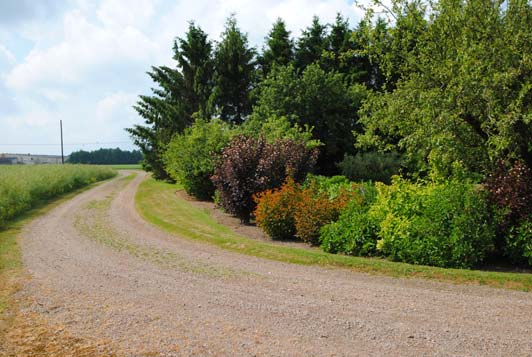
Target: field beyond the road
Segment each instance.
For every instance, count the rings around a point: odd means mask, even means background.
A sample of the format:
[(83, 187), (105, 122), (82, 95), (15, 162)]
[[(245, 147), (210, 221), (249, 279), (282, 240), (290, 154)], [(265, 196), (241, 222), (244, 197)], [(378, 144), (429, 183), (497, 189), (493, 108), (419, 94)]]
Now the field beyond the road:
[(116, 171), (110, 167), (85, 165), (17, 165), (15, 166), (0, 166), (0, 229), (2, 229), (8, 221), (39, 204), (92, 183), (116, 176)]

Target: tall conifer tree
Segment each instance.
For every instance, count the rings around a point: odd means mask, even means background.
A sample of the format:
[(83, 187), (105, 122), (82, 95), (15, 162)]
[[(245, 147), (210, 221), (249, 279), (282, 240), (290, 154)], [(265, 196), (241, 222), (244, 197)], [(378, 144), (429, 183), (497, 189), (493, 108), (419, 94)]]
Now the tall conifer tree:
[(198, 111), (203, 118), (208, 118), (210, 113), (208, 106), (208, 100), (212, 90), (212, 80), (214, 65), (212, 55), (212, 44), (208, 39), (208, 35), (200, 28), (190, 21), (188, 31), (184, 38), (177, 38), (174, 44), (174, 59), (178, 62), (178, 66), (183, 76), (183, 84), (184, 96), (187, 114), (192, 120), (192, 115)]
[(214, 90), (211, 98), (222, 120), (238, 124), (243, 122), (252, 109), (252, 104), (250, 96), (256, 77), (255, 50), (248, 46), (248, 42), (247, 35), (241, 32), (237, 25), (236, 18), (232, 16), (227, 19), (225, 30), (222, 34), (222, 38), (216, 49), (215, 60)]
[(287, 30), (284, 21), (279, 17), (274, 24), (266, 39), (266, 46), (263, 51), (260, 61), (264, 77), (266, 77), (274, 65), (287, 65), (293, 61), (294, 57), (294, 45), (293, 41), (290, 37), (290, 31)]
[(311, 26), (304, 30), (300, 38), (298, 39), (295, 54), (295, 59), (296, 67), (301, 71), (311, 64), (320, 60), (323, 52), (326, 48), (326, 32), (327, 26), (321, 24), (318, 17), (314, 16)]

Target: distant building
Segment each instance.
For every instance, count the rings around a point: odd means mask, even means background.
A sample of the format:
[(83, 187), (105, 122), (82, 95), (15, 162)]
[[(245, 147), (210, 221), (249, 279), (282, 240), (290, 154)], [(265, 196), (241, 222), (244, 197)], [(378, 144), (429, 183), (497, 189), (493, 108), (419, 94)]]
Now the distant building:
[[(42, 155), (22, 154), (18, 154), (4, 153), (0, 155), (0, 165), (26, 164), (62, 164), (61, 155)], [(69, 158), (65, 155), (65, 161)]]
[(6, 154), (2, 154), (1, 156), (0, 154), (0, 165), (12, 165), (17, 163), (17, 159), (15, 157), (5, 156), (4, 155)]

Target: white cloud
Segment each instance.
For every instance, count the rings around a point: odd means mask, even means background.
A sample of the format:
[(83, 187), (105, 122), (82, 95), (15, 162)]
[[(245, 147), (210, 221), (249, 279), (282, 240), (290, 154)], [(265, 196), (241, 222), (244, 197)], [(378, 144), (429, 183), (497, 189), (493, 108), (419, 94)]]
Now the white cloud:
[(32, 50), (23, 62), (14, 67), (7, 77), (7, 85), (19, 91), (41, 85), (48, 86), (58, 86), (75, 82), (81, 85), (84, 80), (96, 70), (104, 66), (136, 63), (145, 63), (155, 57), (151, 54), (158, 52), (157, 45), (136, 28), (131, 26), (120, 27), (111, 31), (104, 27), (100, 27), (89, 22), (80, 11), (73, 11), (65, 14), (63, 21), (63, 39), (60, 43), (45, 49), (38, 49)]
[[(313, 15), (319, 15), (323, 23), (334, 21), (337, 11), (349, 18), (353, 27), (360, 18), (360, 10), (346, 0), (155, 0), (65, 0), (58, 6), (47, 6), (45, 1), (41, 13), (54, 15), (23, 15), (12, 28), (0, 29), (0, 127), (4, 128), (0, 134), (0, 151), (8, 150), (1, 143), (47, 143), (56, 139), (58, 120), (63, 119), (67, 142), (78, 143), (130, 140), (123, 129), (141, 121), (132, 108), (139, 94), (148, 94), (151, 84), (145, 73), (153, 65), (172, 65), (172, 41), (177, 36), (183, 36), (188, 26), (188, 21), (193, 20), (207, 32), (212, 40), (218, 40), (228, 16), (235, 11), (240, 29), (248, 33), (251, 45), (260, 48), (275, 19), (282, 17), (295, 38), (299, 36), (302, 29), (310, 25)], [(21, 52), (12, 43), (22, 39), (34, 46)], [(48, 147), (21, 147), (22, 152), (49, 152)], [(99, 145), (79, 147), (69, 146), (67, 150), (99, 148)]]
[(12, 65), (16, 63), (16, 59), (14, 55), (7, 48), (0, 44), (0, 60), (3, 58), (7, 63), (8, 65)]
[(135, 103), (137, 99), (137, 95), (135, 94), (120, 92), (116, 92), (101, 99), (96, 105), (95, 115), (97, 120), (101, 122), (112, 121), (124, 121), (124, 117), (129, 117), (135, 114), (135, 113), (132, 107)]
[(155, 13), (155, 8), (158, 2), (159, 1), (133, 0), (107, 0), (102, 2), (97, 12), (98, 19), (106, 26), (131, 26), (144, 27), (149, 21)]

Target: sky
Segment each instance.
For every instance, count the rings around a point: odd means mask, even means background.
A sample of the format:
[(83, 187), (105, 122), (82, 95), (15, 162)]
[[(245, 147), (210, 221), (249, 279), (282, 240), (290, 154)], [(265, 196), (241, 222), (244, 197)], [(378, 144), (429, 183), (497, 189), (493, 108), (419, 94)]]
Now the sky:
[(124, 128), (143, 123), (132, 107), (140, 94), (149, 94), (153, 85), (146, 73), (152, 66), (175, 65), (172, 59), (172, 47), (174, 38), (183, 36), (191, 20), (207, 32), (212, 40), (218, 40), (226, 18), (235, 12), (240, 29), (247, 33), (251, 45), (260, 49), (273, 22), (280, 16), (294, 36), (299, 36), (302, 30), (310, 24), (313, 15), (318, 15), (323, 22), (333, 22), (338, 11), (348, 18), (352, 26), (359, 22), (364, 13), (350, 0), (180, 0), (103, 0), (99, 1), (79, 0), (0, 0), (0, 153), (60, 154), (60, 139), (59, 120), (63, 122), (65, 154), (78, 150), (93, 150), (102, 147), (118, 147), (129, 150), (135, 148)]

